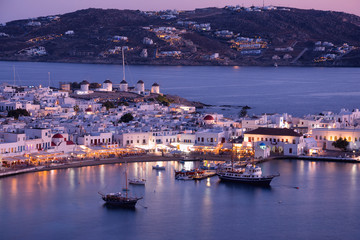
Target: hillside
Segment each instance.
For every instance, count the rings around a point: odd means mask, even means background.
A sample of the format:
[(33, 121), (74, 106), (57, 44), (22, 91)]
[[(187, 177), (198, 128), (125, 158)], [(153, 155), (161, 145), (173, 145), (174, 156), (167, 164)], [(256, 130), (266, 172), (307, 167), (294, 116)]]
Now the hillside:
[(61, 15), (42, 17), (30, 20), (20, 20), (9, 22), (4, 26), (0, 26), (0, 60), (107, 63), (122, 63), (121, 47), (125, 49), (126, 60), (128, 64), (177, 65), (253, 65), (270, 66), (274, 65), (317, 66), (360, 66), (360, 17), (340, 12), (277, 8), (251, 8), (227, 7), (225, 8), (215, 8), (197, 9), (193, 11), (174, 11), (146, 12), (130, 10), (102, 9), (87, 9)]

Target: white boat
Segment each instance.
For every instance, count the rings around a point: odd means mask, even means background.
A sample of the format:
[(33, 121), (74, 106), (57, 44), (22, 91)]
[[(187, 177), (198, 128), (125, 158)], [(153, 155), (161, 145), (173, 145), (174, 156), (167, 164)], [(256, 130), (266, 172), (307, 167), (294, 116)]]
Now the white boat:
[(245, 168), (244, 171), (227, 170), (218, 172), (218, 174), (219, 178), (223, 181), (227, 181), (243, 183), (258, 185), (269, 186), (271, 181), (275, 177), (280, 176), (280, 174), (274, 175), (270, 175), (266, 176), (262, 175), (262, 171), (260, 167), (257, 166), (252, 164), (248, 164)]
[(144, 179), (129, 179), (129, 184), (138, 185), (145, 185), (146, 180)]
[(161, 170), (165, 170), (165, 167), (163, 166), (155, 165), (157, 166), (152, 166), (152, 169)]

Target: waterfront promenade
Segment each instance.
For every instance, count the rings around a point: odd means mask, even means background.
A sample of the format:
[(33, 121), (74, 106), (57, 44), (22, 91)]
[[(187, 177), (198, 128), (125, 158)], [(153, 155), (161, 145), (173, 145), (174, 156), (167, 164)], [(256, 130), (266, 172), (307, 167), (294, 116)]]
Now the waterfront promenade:
[(230, 155), (192, 155), (188, 157), (172, 155), (172, 154), (159, 155), (155, 154), (148, 154), (144, 155), (135, 155), (119, 157), (107, 158), (97, 158), (79, 159), (63, 163), (53, 163), (48, 165), (32, 166), (12, 168), (2, 169), (0, 171), (0, 178), (14, 175), (32, 172), (45, 171), (60, 169), (74, 168), (90, 166), (95, 166), (99, 165), (108, 164), (139, 162), (147, 162), (170, 161), (199, 161), (203, 160), (218, 161), (230, 161), (231, 159)]
[[(155, 154), (143, 154), (141, 155), (135, 155), (107, 158), (96, 158), (78, 159), (62, 163), (54, 163), (46, 165), (11, 168), (0, 169), (0, 177), (6, 177), (25, 173), (54, 170), (59, 169), (75, 168), (108, 164), (139, 162), (153, 162), (176, 161), (200, 161), (204, 160), (211, 161), (231, 161), (231, 156), (228, 154), (223, 155), (211, 154), (201, 155), (203, 154), (192, 154), (187, 156), (168, 154), (163, 155)], [(360, 162), (357, 158), (353, 158), (343, 153), (339, 156), (337, 152), (329, 152), (328, 154), (319, 156), (272, 156), (266, 159), (257, 159), (252, 161), (252, 163), (258, 163), (275, 159), (319, 161), (335, 162), (354, 163), (360, 163)]]

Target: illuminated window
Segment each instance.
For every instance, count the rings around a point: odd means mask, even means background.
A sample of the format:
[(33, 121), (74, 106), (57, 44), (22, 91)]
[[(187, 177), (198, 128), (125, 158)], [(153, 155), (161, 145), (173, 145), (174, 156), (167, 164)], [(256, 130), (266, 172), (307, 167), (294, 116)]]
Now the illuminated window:
[(331, 142), (333, 138), (331, 135), (330, 138)]
[(337, 141), (337, 136), (336, 137), (335, 135), (334, 140)]

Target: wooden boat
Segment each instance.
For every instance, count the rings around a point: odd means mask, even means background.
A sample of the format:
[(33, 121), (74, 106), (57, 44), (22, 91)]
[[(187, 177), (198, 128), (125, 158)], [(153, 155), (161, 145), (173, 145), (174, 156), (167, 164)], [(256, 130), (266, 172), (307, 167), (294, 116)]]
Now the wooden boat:
[(125, 196), (123, 196), (121, 192), (111, 193), (104, 194), (100, 192), (98, 192), (101, 196), (101, 197), (106, 203), (107, 204), (113, 206), (128, 208), (135, 208), (136, 204), (138, 200), (142, 199), (142, 197), (138, 198), (139, 197), (129, 197), (128, 194), (129, 189), (128, 188), (127, 169), (127, 164), (125, 163), (126, 164), (125, 175), (126, 183), (126, 187), (124, 188), (125, 194)]

